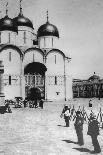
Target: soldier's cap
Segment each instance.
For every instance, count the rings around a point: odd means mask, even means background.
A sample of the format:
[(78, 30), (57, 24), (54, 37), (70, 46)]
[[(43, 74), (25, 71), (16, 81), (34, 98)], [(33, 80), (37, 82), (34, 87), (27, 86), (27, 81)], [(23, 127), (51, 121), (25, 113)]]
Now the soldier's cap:
[(80, 111), (77, 111), (76, 114), (77, 115), (81, 113)]
[(65, 107), (66, 108), (68, 108), (67, 104)]
[(90, 119), (96, 119), (96, 115), (92, 113), (90, 115)]

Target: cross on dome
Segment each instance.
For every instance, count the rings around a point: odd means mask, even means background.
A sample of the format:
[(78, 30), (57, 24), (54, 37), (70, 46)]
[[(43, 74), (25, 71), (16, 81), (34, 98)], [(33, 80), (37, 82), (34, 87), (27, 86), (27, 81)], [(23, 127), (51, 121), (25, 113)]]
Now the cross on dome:
[(8, 16), (8, 1), (6, 4), (6, 16)]
[(20, 0), (20, 13), (22, 16), (22, 3), (21, 5), (22, 1), (23, 0)]
[(46, 13), (47, 13), (47, 23), (49, 18), (48, 16), (48, 9)]

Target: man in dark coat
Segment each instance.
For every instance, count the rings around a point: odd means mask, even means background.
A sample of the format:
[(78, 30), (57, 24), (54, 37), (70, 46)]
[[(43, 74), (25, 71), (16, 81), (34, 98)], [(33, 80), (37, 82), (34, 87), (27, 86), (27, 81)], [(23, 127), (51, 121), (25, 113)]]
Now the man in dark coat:
[(92, 103), (90, 102), (93, 100), (89, 100), (89, 107), (92, 107)]
[(83, 125), (84, 121), (80, 111), (77, 111), (76, 114), (76, 119), (74, 124), (77, 136), (78, 140), (78, 144), (81, 146), (82, 145), (84, 145), (83, 134)]
[(95, 115), (91, 113), (88, 126), (88, 130), (87, 134), (91, 136), (93, 147), (94, 145), (94, 153), (100, 153), (101, 151), (100, 146), (98, 142), (97, 137), (99, 134), (99, 122), (97, 120)]
[(43, 102), (44, 104), (43, 99), (41, 99), (39, 103), (39, 108), (40, 106), (43, 110)]
[(70, 123), (69, 124), (70, 120), (70, 108), (67, 107), (69, 106), (65, 106), (64, 119), (65, 119), (66, 127), (69, 127)]
[(62, 118), (64, 115), (65, 124), (66, 122), (66, 127), (69, 127), (70, 123), (69, 124), (70, 118), (70, 107), (69, 109), (67, 105), (64, 105), (64, 107), (60, 116)]

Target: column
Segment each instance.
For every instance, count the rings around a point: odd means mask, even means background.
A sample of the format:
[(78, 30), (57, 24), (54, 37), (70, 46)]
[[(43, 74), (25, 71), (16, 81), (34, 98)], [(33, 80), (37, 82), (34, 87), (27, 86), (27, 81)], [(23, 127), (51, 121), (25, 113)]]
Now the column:
[(24, 69), (23, 59), (23, 55), (21, 55), (21, 66), (20, 79), (20, 95), (24, 100), (25, 98), (25, 82)]
[[(47, 102), (48, 97), (47, 96), (47, 86), (48, 88), (47, 83), (48, 76), (47, 76), (45, 72), (44, 79), (44, 91), (45, 97), (44, 97)], [(46, 67), (46, 59), (47, 61), (46, 53), (46, 49), (43, 57), (44, 66), (45, 65)]]
[(65, 69), (66, 71), (65, 66), (65, 57), (64, 59), (64, 100), (66, 101), (67, 100), (66, 97), (66, 76)]
[(4, 67), (2, 63), (2, 61), (0, 61), (0, 105), (4, 105), (5, 101), (4, 90), (4, 84), (3, 79)]

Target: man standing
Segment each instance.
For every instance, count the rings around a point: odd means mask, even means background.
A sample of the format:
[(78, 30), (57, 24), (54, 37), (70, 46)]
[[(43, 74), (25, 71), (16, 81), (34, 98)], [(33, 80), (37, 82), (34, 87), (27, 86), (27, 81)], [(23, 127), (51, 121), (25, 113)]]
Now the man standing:
[(92, 100), (90, 98), (89, 103), (89, 107), (92, 107), (92, 103), (91, 102)]
[(69, 109), (67, 105), (64, 105), (64, 107), (60, 116), (62, 119), (63, 115), (65, 120), (66, 126), (67, 127), (69, 127), (70, 115), (70, 107)]
[(92, 113), (91, 113), (89, 121), (88, 130), (87, 134), (91, 136), (93, 147), (94, 145), (94, 153), (100, 153), (101, 151), (100, 146), (98, 142), (97, 137), (99, 134), (99, 123), (96, 118), (96, 116)]
[(69, 127), (70, 115), (70, 108), (69, 110), (68, 106), (65, 106), (64, 119), (65, 119), (66, 127)]
[(84, 145), (83, 134), (83, 125), (84, 121), (82, 115), (81, 117), (81, 113), (82, 112), (78, 111), (76, 113), (76, 120), (74, 124), (77, 136), (78, 140), (78, 144), (81, 146), (82, 145)]
[(43, 99), (41, 99), (39, 103), (39, 108), (40, 106), (42, 110), (43, 108), (43, 102), (44, 104)]

